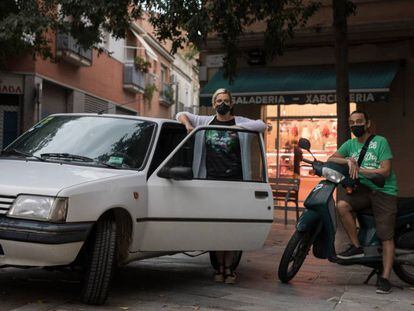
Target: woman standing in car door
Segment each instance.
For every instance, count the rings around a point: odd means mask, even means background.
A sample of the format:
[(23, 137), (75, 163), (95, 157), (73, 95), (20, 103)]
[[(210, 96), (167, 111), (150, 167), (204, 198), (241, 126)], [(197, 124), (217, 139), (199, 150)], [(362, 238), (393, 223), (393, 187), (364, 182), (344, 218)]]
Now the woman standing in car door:
[[(207, 179), (230, 180), (240, 181), (246, 179), (246, 175), (243, 171), (242, 165), (243, 161), (242, 154), (243, 146), (245, 143), (242, 137), (235, 131), (227, 131), (205, 130), (205, 176)], [(216, 112), (214, 116), (204, 116), (196, 115), (186, 112), (181, 112), (176, 115), (177, 120), (184, 124), (188, 132), (191, 132), (195, 127), (205, 125), (236, 126), (249, 130), (260, 132), (264, 132), (266, 128), (265, 123), (261, 120), (253, 120), (242, 117), (235, 117), (233, 114), (233, 104), (230, 91), (220, 87), (212, 96), (212, 105)], [(235, 251), (220, 251), (216, 253), (219, 267), (214, 277), (214, 281), (230, 284), (236, 283), (236, 274), (230, 269), (234, 256)]]

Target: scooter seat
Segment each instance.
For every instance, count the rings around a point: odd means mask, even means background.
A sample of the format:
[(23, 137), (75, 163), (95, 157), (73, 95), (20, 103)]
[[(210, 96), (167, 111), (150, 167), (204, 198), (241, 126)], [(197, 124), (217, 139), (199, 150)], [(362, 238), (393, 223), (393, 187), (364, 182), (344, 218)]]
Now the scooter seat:
[[(399, 199), (398, 197), (397, 208), (398, 208), (397, 213), (397, 217), (403, 216), (407, 214), (413, 213), (414, 215), (414, 197), (400, 197)], [(367, 209), (361, 210), (357, 212), (358, 214), (367, 215), (373, 215), (372, 209), (368, 208), (370, 209)]]

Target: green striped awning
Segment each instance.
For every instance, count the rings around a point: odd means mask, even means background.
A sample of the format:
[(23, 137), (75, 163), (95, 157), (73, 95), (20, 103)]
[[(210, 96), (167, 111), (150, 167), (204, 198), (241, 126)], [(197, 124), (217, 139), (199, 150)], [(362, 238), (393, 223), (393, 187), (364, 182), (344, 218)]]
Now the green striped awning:
[[(202, 89), (200, 96), (200, 105), (210, 107), (212, 95), (217, 88), (228, 88), (232, 93), (234, 101), (238, 104), (295, 104), (318, 103), (336, 103), (336, 75), (334, 66), (326, 65), (314, 66), (276, 67), (259, 68), (255, 67), (244, 68), (239, 71), (230, 86), (228, 79), (223, 77), (223, 73), (220, 69)], [(379, 102), (389, 101), (389, 89), (399, 67), (399, 62), (386, 62), (384, 63), (369, 63), (351, 64), (349, 69), (350, 101), (358, 103)]]

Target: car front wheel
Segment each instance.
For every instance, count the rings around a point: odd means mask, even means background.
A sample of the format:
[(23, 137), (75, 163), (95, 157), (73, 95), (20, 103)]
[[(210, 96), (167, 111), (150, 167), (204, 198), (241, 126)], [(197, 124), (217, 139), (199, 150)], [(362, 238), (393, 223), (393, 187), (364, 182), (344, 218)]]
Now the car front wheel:
[(97, 223), (91, 239), (88, 241), (86, 258), (84, 266), (85, 272), (81, 297), (81, 301), (87, 304), (102, 305), (106, 300), (108, 295), (111, 282), (116, 266), (116, 255), (117, 249), (116, 245), (117, 239), (117, 228), (115, 220), (109, 215), (104, 215)]

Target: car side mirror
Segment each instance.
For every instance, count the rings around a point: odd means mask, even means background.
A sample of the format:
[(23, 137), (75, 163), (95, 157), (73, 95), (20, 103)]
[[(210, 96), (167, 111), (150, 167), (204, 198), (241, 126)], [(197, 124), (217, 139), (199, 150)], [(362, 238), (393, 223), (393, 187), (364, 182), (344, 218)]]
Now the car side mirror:
[(311, 147), (311, 144), (309, 140), (305, 138), (300, 138), (298, 144), (298, 146), (302, 149), (309, 151), (310, 151)]
[(189, 180), (193, 179), (193, 172), (191, 167), (186, 167), (178, 166), (176, 167), (163, 167), (158, 171), (157, 176), (163, 178), (178, 180)]

